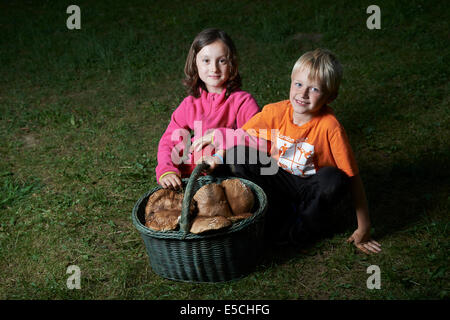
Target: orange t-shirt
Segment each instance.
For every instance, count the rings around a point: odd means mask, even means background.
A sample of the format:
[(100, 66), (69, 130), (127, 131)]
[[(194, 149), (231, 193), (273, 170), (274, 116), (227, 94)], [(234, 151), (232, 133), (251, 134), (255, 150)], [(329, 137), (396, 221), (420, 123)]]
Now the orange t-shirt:
[(271, 154), (277, 161), (279, 166), (290, 173), (301, 176), (309, 176), (315, 174), (322, 166), (333, 166), (342, 170), (350, 177), (358, 174), (358, 167), (344, 129), (335, 117), (331, 108), (326, 106), (314, 117), (301, 127), (293, 123), (293, 109), (289, 99), (272, 104), (266, 105), (261, 112), (252, 117), (242, 128), (249, 134), (257, 137), (266, 139), (271, 142)]

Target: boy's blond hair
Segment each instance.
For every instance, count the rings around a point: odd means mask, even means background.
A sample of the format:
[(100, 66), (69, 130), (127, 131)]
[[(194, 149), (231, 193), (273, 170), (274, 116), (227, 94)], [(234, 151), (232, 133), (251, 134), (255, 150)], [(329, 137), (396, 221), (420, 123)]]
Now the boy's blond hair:
[(343, 72), (341, 65), (334, 54), (330, 50), (318, 48), (313, 51), (307, 52), (300, 57), (295, 64), (292, 71), (291, 76), (298, 71), (302, 69), (309, 70), (309, 77), (310, 79), (319, 81), (324, 87), (323, 88), (328, 93), (335, 97), (337, 96)]

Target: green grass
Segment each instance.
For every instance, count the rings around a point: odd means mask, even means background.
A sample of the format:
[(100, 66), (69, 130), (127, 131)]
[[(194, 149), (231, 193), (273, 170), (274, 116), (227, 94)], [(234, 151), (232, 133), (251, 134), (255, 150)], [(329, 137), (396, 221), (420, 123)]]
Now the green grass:
[[(368, 1), (357, 1), (344, 6), (332, 1), (272, 1), (265, 5), (249, 1), (197, 1), (189, 5), (179, 1), (151, 3), (135, 0), (126, 2), (78, 1), (81, 11), (81, 30), (67, 30), (66, 25), (68, 1), (1, 2), (0, 11), (0, 213), (0, 299), (448, 299), (449, 203), (449, 69), (448, 10), (442, 2), (416, 1), (380, 1), (382, 30), (367, 30), (366, 25)], [(305, 251), (269, 249), (255, 272), (242, 280), (220, 284), (189, 284), (162, 279), (151, 270), (142, 240), (131, 222), (131, 209), (140, 196), (156, 185), (154, 171), (158, 141), (185, 92), (181, 84), (184, 62), (191, 41), (200, 30), (212, 26), (226, 30), (234, 40), (239, 52), (243, 89), (253, 94), (260, 106), (287, 98), (292, 65), (304, 51), (317, 47), (327, 47), (337, 54), (344, 66), (344, 78), (338, 99), (332, 106), (349, 134), (367, 191), (375, 238), (382, 243), (383, 251), (377, 255), (366, 256), (345, 243), (354, 225), (329, 239), (324, 239)], [(66, 268), (74, 263), (82, 269), (81, 290), (68, 290)], [(377, 264), (381, 270), (381, 290), (368, 290), (366, 268)]]

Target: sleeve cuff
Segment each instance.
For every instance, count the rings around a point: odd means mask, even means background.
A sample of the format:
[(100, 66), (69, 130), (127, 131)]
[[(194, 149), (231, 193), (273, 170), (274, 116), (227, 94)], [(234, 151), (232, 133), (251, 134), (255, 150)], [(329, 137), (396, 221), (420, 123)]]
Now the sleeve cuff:
[(174, 171), (169, 171), (164, 173), (159, 177), (158, 182), (162, 179), (160, 178), (162, 178), (167, 175), (170, 174), (176, 174), (178, 177), (178, 173)]

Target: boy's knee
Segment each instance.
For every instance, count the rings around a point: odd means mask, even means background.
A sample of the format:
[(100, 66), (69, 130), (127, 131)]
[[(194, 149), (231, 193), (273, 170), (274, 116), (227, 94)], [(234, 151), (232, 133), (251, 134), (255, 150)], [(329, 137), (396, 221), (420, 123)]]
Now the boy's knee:
[(229, 164), (261, 164), (260, 157), (260, 152), (256, 149), (248, 147), (243, 145), (239, 145), (226, 150), (226, 163)]
[(330, 200), (340, 196), (343, 196), (348, 189), (349, 185), (349, 179), (347, 175), (341, 170), (335, 167), (323, 167), (318, 171), (317, 176), (322, 191), (322, 195)]
[(233, 176), (234, 176), (246, 179), (252, 180), (252, 178), (260, 176), (259, 175), (259, 169), (258, 167), (254, 165), (242, 164), (230, 164), (229, 166), (229, 170)]
[(242, 174), (242, 173), (260, 176), (261, 175), (275, 175), (278, 171), (278, 166), (276, 162), (274, 162), (272, 158), (268, 156), (264, 157), (264, 153), (256, 149), (245, 146), (236, 146), (231, 148), (226, 151), (226, 158), (225, 162), (229, 165), (231, 170), (233, 174)]
[(229, 166), (229, 170), (233, 176), (242, 177), (244, 175), (245, 171), (245, 167), (243, 165), (231, 164), (227, 166)]

